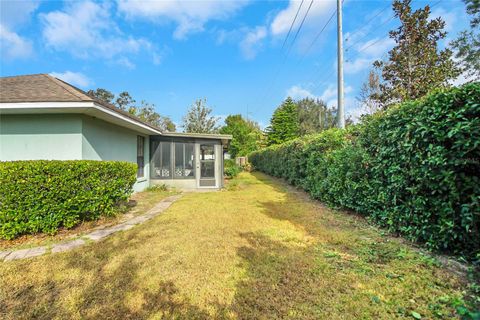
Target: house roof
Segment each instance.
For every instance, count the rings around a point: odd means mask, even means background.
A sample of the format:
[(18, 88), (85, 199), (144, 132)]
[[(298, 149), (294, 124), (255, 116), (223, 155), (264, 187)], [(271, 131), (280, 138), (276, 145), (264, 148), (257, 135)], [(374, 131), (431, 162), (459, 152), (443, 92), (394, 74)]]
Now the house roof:
[[(129, 113), (118, 108), (111, 104), (91, 96), (84, 91), (72, 85), (50, 75), (46, 74), (35, 74), (31, 75), (27, 75), (4, 77), (0, 77), (0, 104), (10, 104), (14, 104), (13, 112), (18, 112), (17, 104), (34, 103), (89, 103), (91, 107), (95, 106), (103, 110), (103, 119), (111, 119), (113, 114), (119, 116), (124, 119), (115, 119), (115, 124), (125, 123), (127, 119), (130, 127), (134, 123), (148, 128), (148, 132), (173, 137), (191, 137), (207, 139), (219, 139), (223, 141), (227, 141), (232, 139), (231, 135), (190, 134), (180, 133), (161, 132), (161, 129), (148, 123)], [(45, 112), (49, 109), (48, 105), (44, 107), (35, 108), (35, 112)], [(59, 109), (55, 112), (62, 112), (63, 109)], [(96, 110), (95, 116), (101, 111)], [(0, 115), (3, 107), (0, 105)]]
[(34, 74), (32, 75), (27, 75), (4, 77), (0, 77), (0, 103), (15, 103), (38, 102), (91, 102), (101, 107), (112, 111), (116, 113), (129, 118), (145, 126), (147, 126), (157, 131), (161, 131), (161, 129), (148, 123), (129, 113), (118, 108), (111, 104), (91, 96), (84, 91), (59, 79), (47, 74)]

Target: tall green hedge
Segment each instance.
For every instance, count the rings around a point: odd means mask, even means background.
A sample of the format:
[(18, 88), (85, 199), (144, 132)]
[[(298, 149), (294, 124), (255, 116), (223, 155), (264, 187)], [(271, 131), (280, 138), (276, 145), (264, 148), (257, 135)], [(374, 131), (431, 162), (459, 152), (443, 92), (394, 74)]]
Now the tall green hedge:
[(360, 124), (345, 130), (331, 129), (314, 136), (302, 138), (255, 152), (248, 157), (255, 168), (271, 175), (284, 178), (291, 183), (303, 188), (315, 198), (323, 201), (334, 207), (340, 207), (354, 210), (367, 216), (373, 221), (395, 233), (399, 233), (412, 240), (425, 243), (431, 249), (480, 258), (480, 83), (473, 83), (462, 87), (434, 93), (420, 100), (406, 102), (387, 111), (363, 120)]
[(122, 200), (126, 200), (132, 192), (132, 187), (136, 180), (136, 164), (124, 162), (79, 160), (80, 161), (53, 161), (40, 160), (36, 161), (24, 161), (0, 162), (0, 238), (11, 239), (22, 234), (42, 232), (52, 234), (62, 227), (70, 228), (82, 221), (98, 219), (102, 215), (109, 215), (114, 213), (115, 205)]

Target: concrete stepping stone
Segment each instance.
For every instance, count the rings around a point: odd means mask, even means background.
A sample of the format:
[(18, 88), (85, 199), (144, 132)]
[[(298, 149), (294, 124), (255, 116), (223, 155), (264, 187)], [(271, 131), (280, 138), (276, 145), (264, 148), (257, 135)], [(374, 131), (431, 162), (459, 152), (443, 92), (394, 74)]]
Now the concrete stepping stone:
[(53, 245), (52, 248), (51, 252), (54, 253), (62, 252), (70, 250), (77, 247), (81, 246), (85, 244), (85, 241), (81, 239), (78, 239), (67, 242)]
[(0, 254), (0, 260), (2, 260), (12, 252), (10, 251), (1, 251)]
[(10, 261), (13, 260), (30, 258), (33, 257), (45, 254), (47, 250), (47, 247), (43, 246), (39, 247), (25, 249), (13, 251), (7, 256), (3, 259), (6, 261)]

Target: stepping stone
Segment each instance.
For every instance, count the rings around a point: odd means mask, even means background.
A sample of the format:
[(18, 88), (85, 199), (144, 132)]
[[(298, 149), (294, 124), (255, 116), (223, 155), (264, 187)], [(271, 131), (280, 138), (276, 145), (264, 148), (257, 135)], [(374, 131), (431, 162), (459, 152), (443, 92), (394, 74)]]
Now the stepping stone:
[(77, 239), (65, 243), (61, 243), (59, 244), (53, 245), (51, 252), (54, 253), (67, 251), (77, 247), (81, 246), (85, 244), (85, 241), (81, 239)]
[(19, 259), (22, 259), (29, 258), (45, 254), (47, 248), (44, 246), (40, 247), (31, 248), (13, 251), (3, 260), (8, 261)]
[(115, 230), (107, 229), (103, 229), (105, 230), (101, 230), (95, 231), (89, 234), (85, 235), (85, 237), (91, 239), (91, 240), (96, 241), (100, 240), (115, 232)]
[(1, 251), (0, 254), (0, 260), (2, 260), (12, 252), (10, 251)]
[(123, 231), (128, 230), (134, 227), (134, 225), (123, 223), (121, 224), (120, 224), (109, 229), (110, 230), (114, 230), (115, 232), (119, 231)]

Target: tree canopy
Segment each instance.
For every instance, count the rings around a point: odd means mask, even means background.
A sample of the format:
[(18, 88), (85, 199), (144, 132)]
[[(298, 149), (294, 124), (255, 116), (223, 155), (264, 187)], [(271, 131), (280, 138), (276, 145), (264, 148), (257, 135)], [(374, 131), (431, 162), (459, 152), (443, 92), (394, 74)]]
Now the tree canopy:
[(268, 145), (279, 144), (298, 137), (300, 132), (298, 112), (297, 106), (293, 100), (289, 96), (274, 112), (272, 117), (270, 121), (270, 126), (266, 128), (267, 140)]
[(446, 37), (445, 22), (439, 17), (430, 21), (430, 9), (428, 5), (415, 11), (411, 7), (411, 0), (394, 0), (393, 5), (394, 14), (400, 21), (400, 26), (389, 33), (390, 38), (394, 39), (396, 43), (395, 47), (388, 52), (388, 61), (376, 61), (373, 65), (381, 69), (383, 81), (380, 85), (381, 93), (378, 99), (386, 106), (393, 103), (419, 98), (435, 88), (448, 86), (449, 81), (456, 78), (460, 73), (452, 58), (452, 51), (447, 48), (439, 51), (438, 42)]
[(149, 103), (144, 100), (141, 101), (140, 105), (137, 105), (136, 102), (127, 91), (121, 92), (116, 99), (114, 93), (102, 88), (96, 88), (98, 89), (88, 91), (87, 94), (93, 97), (114, 105), (118, 108), (129, 113), (150, 124), (157, 127), (163, 131), (167, 131), (172, 132), (176, 131), (176, 126), (169, 117), (163, 116), (156, 112), (154, 104)]
[(253, 121), (244, 119), (239, 113), (235, 115), (229, 115), (225, 120), (225, 125), (220, 129), (220, 133), (225, 134), (231, 134), (233, 137), (230, 143), (228, 151), (232, 157), (245, 156), (254, 151), (259, 149), (262, 145), (263, 139), (263, 134), (258, 124)]
[(214, 133), (218, 132), (219, 127), (218, 122), (220, 118), (211, 115), (212, 109), (207, 106), (207, 99), (197, 99), (192, 105), (185, 116), (184, 115), (182, 125), (184, 132), (191, 133)]
[(299, 129), (299, 135), (301, 136), (314, 133), (317, 133), (321, 131), (335, 126), (336, 120), (336, 113), (334, 109), (328, 108), (325, 102), (319, 99), (305, 98), (296, 102), (298, 115)]
[(459, 37), (451, 43), (452, 47), (456, 50), (456, 58), (460, 59), (462, 63), (461, 64), (463, 70), (468, 76), (472, 76), (475, 80), (480, 80), (480, 31), (479, 33), (480, 25), (480, 0), (464, 0), (467, 13), (471, 16), (470, 25), (470, 30), (465, 30), (461, 32)]

